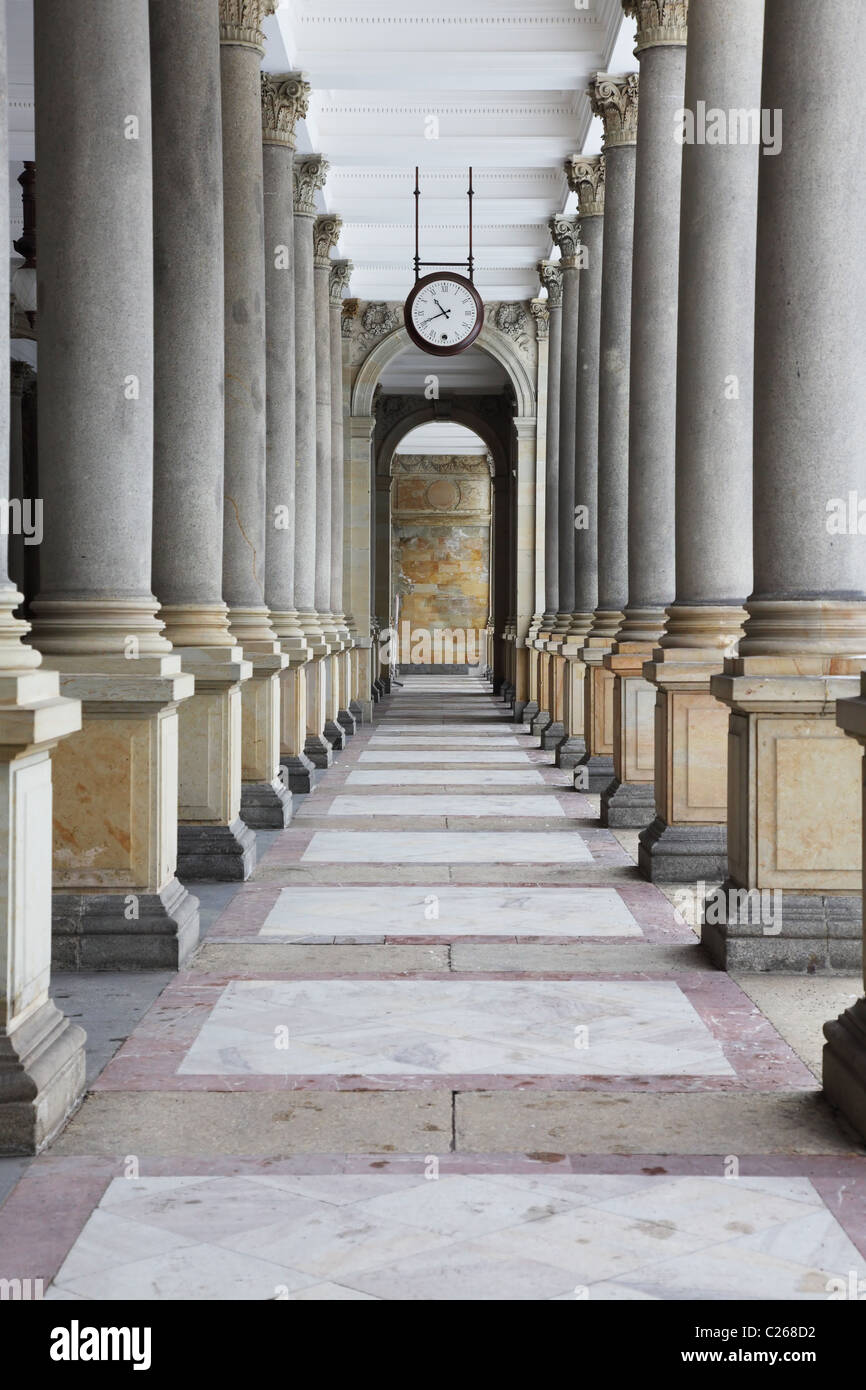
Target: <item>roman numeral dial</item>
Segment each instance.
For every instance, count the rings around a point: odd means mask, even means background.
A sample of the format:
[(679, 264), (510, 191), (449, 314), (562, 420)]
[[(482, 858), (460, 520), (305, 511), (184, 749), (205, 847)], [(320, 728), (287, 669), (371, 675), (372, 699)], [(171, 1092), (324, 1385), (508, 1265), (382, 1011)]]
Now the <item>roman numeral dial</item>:
[(407, 330), (417, 346), (434, 355), (452, 355), (464, 350), (478, 335), (483, 323), (483, 304), (473, 284), (465, 277), (454, 275), (435, 274), (419, 280), (406, 302), (404, 313)]

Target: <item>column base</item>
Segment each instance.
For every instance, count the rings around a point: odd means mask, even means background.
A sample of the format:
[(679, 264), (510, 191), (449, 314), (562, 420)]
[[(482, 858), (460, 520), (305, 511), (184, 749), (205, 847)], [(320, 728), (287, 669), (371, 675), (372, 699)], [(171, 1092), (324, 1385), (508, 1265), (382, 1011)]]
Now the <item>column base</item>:
[(601, 793), (600, 821), (602, 826), (615, 829), (643, 829), (652, 820), (655, 808), (654, 787), (653, 783), (624, 783), (615, 777)]
[(611, 754), (591, 754), (585, 753), (575, 766), (574, 786), (575, 790), (601, 795), (614, 778), (614, 762)]
[(257, 861), (255, 833), (239, 816), (228, 825), (184, 824), (178, 826), (178, 875), (184, 881), (244, 881), (250, 877)]
[(292, 816), (291, 794), (278, 776), (271, 781), (263, 782), (243, 782), (241, 792), (241, 818), (252, 830), (265, 829), (285, 829), (290, 823)]
[(654, 821), (641, 832), (638, 865), (642, 876), (652, 882), (684, 883), (705, 880), (716, 882), (724, 878), (727, 871), (727, 825), (709, 824), (686, 824), (670, 825), (658, 814)]
[(329, 768), (333, 763), (333, 748), (330, 742), (320, 735), (309, 735), (305, 742), (304, 753), (316, 768), (323, 769)]
[(534, 719), (540, 714), (539, 706), (537, 701), (531, 699), (524, 707), (522, 713), (522, 722), (531, 724)]
[(85, 1031), (66, 1018), (49, 997), (10, 1033), (0, 1031), (0, 1155), (36, 1154), (55, 1137), (79, 1104), (85, 1088)]
[(315, 765), (305, 753), (299, 754), (282, 754), (281, 759), (281, 768), (285, 770), (285, 776), (289, 791), (294, 794), (305, 794), (313, 791), (314, 781)]
[(567, 769), (574, 768), (585, 754), (586, 750), (585, 740), (580, 737), (568, 736), (558, 745), (555, 754), (555, 765), (560, 768)]
[(549, 723), (541, 735), (541, 740), (540, 745), (542, 749), (549, 750), (555, 750), (558, 745), (566, 738), (566, 731), (563, 721), (554, 721)]
[(522, 701), (514, 700), (512, 722), (521, 723), (525, 723), (525, 714), (526, 704)]
[(52, 967), (56, 969), (73, 971), (179, 969), (187, 960), (199, 941), (199, 902), (176, 878), (172, 878), (158, 893), (75, 893), (60, 891), (53, 894)]
[(337, 715), (337, 722), (344, 731), (346, 735), (353, 736), (357, 730), (357, 717), (348, 709), (340, 709)]
[(838, 1018), (825, 1024), (823, 1030), (827, 1041), (824, 1047), (822, 1074), (824, 1093), (830, 1104), (838, 1108), (847, 1120), (861, 1136), (866, 1137), (866, 999), (861, 998)]
[(530, 726), (531, 734), (535, 737), (541, 738), (543, 734), (551, 722), (551, 716), (548, 710), (541, 710), (530, 722)]
[(859, 973), (862, 956), (862, 900), (860, 895), (804, 894), (743, 889), (728, 879), (716, 894), (711, 895), (702, 914), (701, 941), (714, 963), (727, 971), (805, 973)]
[(332, 748), (335, 752), (342, 751), (346, 745), (346, 733), (339, 723), (330, 719), (325, 721), (323, 731), (325, 739), (331, 744)]

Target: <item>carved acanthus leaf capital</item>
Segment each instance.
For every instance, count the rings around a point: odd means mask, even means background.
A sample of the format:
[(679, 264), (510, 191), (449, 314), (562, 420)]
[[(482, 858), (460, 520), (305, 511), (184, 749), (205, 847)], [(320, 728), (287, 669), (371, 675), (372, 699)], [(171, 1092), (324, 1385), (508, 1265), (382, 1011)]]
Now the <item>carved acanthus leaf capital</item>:
[(264, 51), (264, 37), (262, 31), (263, 19), (275, 11), (278, 0), (218, 0), (219, 6), (220, 39), (221, 43), (253, 48), (263, 55)]
[(578, 197), (580, 218), (604, 215), (605, 176), (605, 161), (603, 155), (591, 156), (582, 156), (572, 155), (566, 161), (566, 171), (569, 187)]
[(354, 264), (349, 260), (335, 260), (330, 262), (330, 278), (329, 287), (331, 303), (338, 306), (342, 304), (343, 294), (349, 287)]
[(636, 52), (639, 52), (650, 47), (670, 45), (685, 45), (687, 41), (687, 28), (689, 0), (622, 0), (624, 12), (637, 20)]
[(548, 338), (549, 326), (549, 309), (548, 300), (537, 298), (530, 301), (530, 310), (536, 325), (536, 338), (540, 341)]
[(311, 86), (300, 73), (277, 75), (261, 73), (261, 84), (263, 142), (270, 144), (282, 145), (294, 150), (296, 142), (295, 135), (296, 123), (307, 115)]
[(639, 101), (639, 74), (635, 73), (619, 76), (598, 73), (589, 89), (590, 101), (593, 113), (601, 117), (604, 124), (605, 149), (623, 145), (636, 144)]
[(316, 154), (310, 154), (294, 161), (293, 171), (294, 185), (294, 210), (297, 215), (316, 216), (315, 197), (316, 191), (324, 187), (330, 167), (327, 160), (323, 156)]
[(331, 268), (330, 252), (337, 246), (342, 229), (342, 221), (339, 217), (332, 214), (317, 216), (314, 226), (314, 264), (316, 268)]
[(562, 298), (562, 276), (560, 268), (556, 262), (544, 260), (538, 263), (538, 272), (540, 283), (547, 291), (549, 307), (557, 308), (561, 306)]
[[(579, 232), (577, 219), (573, 216), (558, 214), (550, 218), (549, 225), (550, 232), (554, 243), (560, 248), (562, 263), (574, 261), (577, 255), (579, 243)], [(563, 268), (573, 268), (568, 265)]]
[(350, 338), (352, 334), (352, 328), (357, 318), (360, 301), (358, 298), (342, 299), (341, 308), (341, 322), (342, 336), (346, 338)]

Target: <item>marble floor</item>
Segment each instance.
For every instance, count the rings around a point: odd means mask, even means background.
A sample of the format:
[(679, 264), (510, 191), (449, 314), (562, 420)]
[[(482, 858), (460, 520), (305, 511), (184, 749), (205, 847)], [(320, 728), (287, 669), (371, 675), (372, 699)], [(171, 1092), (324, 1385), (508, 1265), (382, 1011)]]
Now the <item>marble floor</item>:
[(813, 1053), (806, 1062), (758, 1005), (759, 990), (715, 970), (665, 892), (641, 879), (622, 839), (598, 825), (597, 799), (574, 791), (569, 777), (477, 676), (406, 676), (297, 807), (290, 828), (267, 837), (248, 883), (201, 886), (207, 929), (195, 956), (179, 974), (162, 978), (129, 1035), (104, 1052), (84, 1105), (48, 1151), (15, 1171), (0, 1210), (0, 1277), (43, 1278), (51, 1300), (791, 1300), (827, 1300), (833, 1280), (866, 1279), (866, 1157), (821, 1101)]

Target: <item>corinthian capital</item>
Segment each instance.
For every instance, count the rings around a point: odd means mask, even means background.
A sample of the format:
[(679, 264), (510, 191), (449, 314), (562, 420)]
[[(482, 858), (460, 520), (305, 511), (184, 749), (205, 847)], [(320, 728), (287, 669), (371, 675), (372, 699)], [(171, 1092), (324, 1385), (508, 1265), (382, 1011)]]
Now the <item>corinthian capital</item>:
[(330, 252), (337, 246), (342, 228), (342, 220), (337, 216), (329, 214), (317, 217), (314, 226), (314, 264), (318, 269), (331, 267)]
[(537, 267), (540, 283), (547, 291), (549, 308), (557, 308), (561, 306), (562, 298), (562, 277), (559, 265), (555, 262), (544, 260), (539, 262)]
[(605, 175), (605, 161), (603, 155), (589, 157), (573, 155), (566, 160), (565, 167), (570, 189), (578, 195), (580, 218), (604, 215)]
[(554, 242), (559, 247), (561, 254), (561, 266), (566, 269), (575, 267), (579, 243), (579, 232), (577, 219), (573, 216), (556, 215), (549, 220), (549, 229)]
[(548, 338), (549, 326), (549, 306), (547, 300), (536, 298), (530, 301), (530, 310), (536, 325), (536, 337), (540, 342)]
[(263, 55), (264, 51), (264, 37), (261, 28), (264, 18), (273, 13), (278, 0), (219, 0), (220, 39), (221, 43), (253, 48)]
[(297, 121), (307, 115), (310, 92), (310, 85), (299, 72), (282, 75), (274, 75), (261, 73), (261, 91), (263, 138), (264, 143), (280, 145), (295, 150), (295, 129)]
[(315, 216), (315, 192), (324, 187), (330, 166), (322, 155), (312, 154), (295, 160), (293, 168), (295, 214)]
[(639, 74), (635, 73), (620, 76), (598, 73), (589, 88), (590, 101), (593, 113), (601, 117), (604, 124), (604, 141), (606, 150), (616, 146), (636, 144), (639, 96)]
[(636, 48), (638, 52), (650, 47), (668, 45), (685, 45), (687, 41), (688, 0), (622, 0), (624, 12), (637, 19)]
[(344, 291), (348, 290), (353, 269), (353, 263), (349, 260), (335, 260), (330, 262), (330, 278), (329, 287), (331, 304), (341, 305)]

